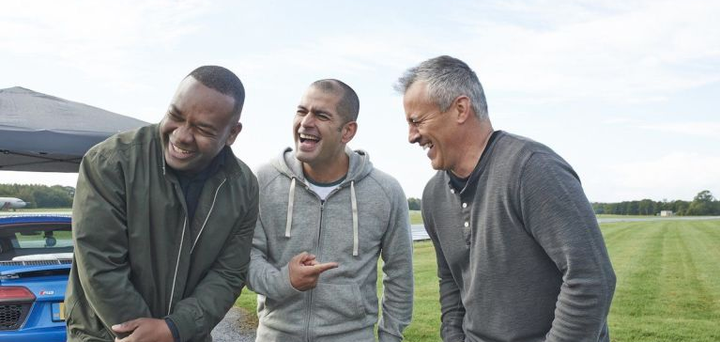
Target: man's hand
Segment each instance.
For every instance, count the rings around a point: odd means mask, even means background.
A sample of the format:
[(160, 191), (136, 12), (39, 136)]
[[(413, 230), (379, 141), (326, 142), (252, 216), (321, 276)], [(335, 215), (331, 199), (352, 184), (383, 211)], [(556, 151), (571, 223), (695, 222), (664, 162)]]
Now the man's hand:
[(144, 318), (139, 318), (112, 326), (112, 330), (116, 333), (129, 333), (131, 334), (121, 339), (116, 338), (114, 342), (174, 342), (172, 334), (167, 324), (164, 319)]
[(337, 268), (339, 263), (331, 262), (321, 264), (316, 261), (315, 256), (306, 252), (302, 252), (291, 259), (288, 264), (289, 273), (291, 285), (296, 289), (302, 291), (306, 291), (315, 288), (320, 274), (330, 269)]

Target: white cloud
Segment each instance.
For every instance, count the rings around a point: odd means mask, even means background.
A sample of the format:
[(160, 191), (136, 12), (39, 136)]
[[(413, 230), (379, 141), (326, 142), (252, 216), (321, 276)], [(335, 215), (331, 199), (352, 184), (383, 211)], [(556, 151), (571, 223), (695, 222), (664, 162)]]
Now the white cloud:
[(664, 199), (673, 200), (677, 199), (690, 200), (699, 192), (703, 190), (710, 190), (715, 195), (720, 195), (720, 178), (717, 173), (720, 168), (720, 157), (713, 155), (705, 155), (694, 152), (674, 152), (653, 160), (643, 160), (621, 163), (613, 163), (603, 168), (605, 176), (585, 185), (588, 197), (593, 201), (611, 202), (629, 200), (637, 200), (647, 198), (658, 200)]
[(716, 140), (720, 140), (720, 122), (680, 122), (678, 123), (663, 123), (643, 125), (640, 128), (656, 131), (702, 137), (705, 138), (710, 138)]
[(15, 183), (20, 184), (41, 184), (50, 186), (55, 185), (69, 186), (76, 187), (78, 173), (63, 173), (41, 172), (27, 172), (5, 171), (1, 171), (2, 179), (1, 183), (6, 184), (11, 184)]
[[(720, 14), (720, 1), (692, 1), (688, 2), (664, 1), (633, 2), (633, 6), (620, 7), (614, 2), (588, 2), (582, 5), (547, 3), (542, 0), (528, 3), (511, 2), (511, 6), (493, 3), (492, 10), (500, 13), (488, 12), (486, 7), (481, 7), (468, 17), (482, 18), (464, 22), (476, 32), (472, 41), (462, 42), (463, 46), (477, 46), (476, 50), (469, 51), (472, 63), (487, 82), (502, 90), (528, 93), (535, 101), (550, 102), (588, 99), (626, 103), (637, 103), (663, 101), (669, 92), (694, 88), (720, 81), (717, 61), (720, 56), (720, 27), (715, 20)], [(519, 17), (527, 20), (508, 20), (508, 17)]]
[(602, 123), (608, 125), (623, 125), (638, 124), (640, 121), (636, 119), (627, 117), (608, 117), (603, 120)]
[(176, 43), (183, 37), (198, 28), (188, 21), (206, 9), (201, 1), (158, 1), (111, 2), (101, 1), (28, 1), (3, 3), (3, 10), (0, 14), (0, 48), (4, 54), (13, 54), (21, 58), (40, 59), (45, 63), (61, 68), (70, 68), (92, 77), (115, 83), (121, 87), (141, 87), (136, 79), (132, 79), (128, 70), (142, 65), (142, 51), (165, 47)]

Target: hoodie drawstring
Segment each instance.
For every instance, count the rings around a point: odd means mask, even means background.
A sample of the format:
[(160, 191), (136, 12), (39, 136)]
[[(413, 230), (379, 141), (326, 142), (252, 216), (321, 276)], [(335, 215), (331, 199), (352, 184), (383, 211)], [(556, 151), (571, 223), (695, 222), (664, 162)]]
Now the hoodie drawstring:
[(358, 248), (359, 250), (359, 243), (358, 220), (358, 212), (356, 195), (354, 185), (354, 181), (351, 181), (351, 196), (353, 228), (353, 256), (359, 256)]
[(291, 181), (288, 200), (288, 209), (287, 213), (286, 224), (285, 237), (291, 237), (290, 233), (291, 229), (293, 213), (294, 201), (294, 195), (296, 184), (296, 179), (293, 177)]
[[(354, 181), (351, 181), (350, 186), (352, 213), (353, 239), (353, 256), (359, 256), (359, 238), (358, 215), (357, 199), (354, 185)], [(291, 230), (293, 213), (294, 203), (294, 194), (296, 186), (296, 178), (292, 177), (288, 197), (288, 207), (286, 221), (285, 237), (291, 237)]]

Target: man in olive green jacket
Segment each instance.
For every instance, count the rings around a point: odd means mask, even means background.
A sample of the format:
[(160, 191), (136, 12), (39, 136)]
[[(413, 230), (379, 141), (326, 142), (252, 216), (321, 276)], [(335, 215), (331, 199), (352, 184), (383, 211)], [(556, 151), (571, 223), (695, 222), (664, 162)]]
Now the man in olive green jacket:
[(206, 65), (195, 70), (182, 81), (161, 123), (116, 135), (92, 148), (82, 160), (73, 208), (73, 234), (75, 254), (67, 290), (66, 307), (68, 341), (211, 341), (210, 332), (234, 303), (245, 283), (251, 245), (258, 208), (258, 188), (256, 179), (248, 167), (234, 156), (230, 148), (242, 127), (239, 120), (244, 98), (244, 89), (240, 80), (229, 69)]

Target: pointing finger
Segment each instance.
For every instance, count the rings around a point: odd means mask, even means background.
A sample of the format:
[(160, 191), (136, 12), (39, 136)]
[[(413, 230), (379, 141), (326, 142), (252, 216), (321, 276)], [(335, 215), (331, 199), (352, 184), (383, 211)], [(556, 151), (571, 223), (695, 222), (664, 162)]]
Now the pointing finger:
[(313, 266), (317, 274), (319, 274), (331, 269), (337, 268), (339, 263), (335, 262), (327, 262), (329, 263), (317, 264)]

